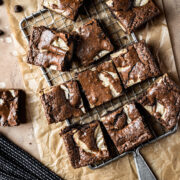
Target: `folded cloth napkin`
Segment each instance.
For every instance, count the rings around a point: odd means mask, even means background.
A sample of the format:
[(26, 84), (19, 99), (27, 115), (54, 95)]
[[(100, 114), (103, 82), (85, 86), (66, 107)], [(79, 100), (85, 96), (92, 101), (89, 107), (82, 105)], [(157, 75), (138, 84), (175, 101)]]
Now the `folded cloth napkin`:
[(3, 180), (23, 180), (25, 179), (18, 178), (6, 173), (1, 170), (0, 171), (0, 179)]
[(20, 179), (25, 179), (29, 180), (34, 179), (38, 179), (38, 177), (36, 177), (29, 172), (25, 169), (23, 167), (19, 166), (13, 162), (14, 161), (10, 159), (7, 155), (2, 153), (1, 151), (0, 154), (0, 170), (1, 170), (5, 173), (12, 176), (16, 177)]
[[(29, 179), (34, 180), (38, 179), (39, 180), (60, 180), (62, 179), (53, 172), (43, 165), (29, 154), (10, 141), (5, 137), (1, 134), (0, 135), (0, 177), (4, 175), (4, 178), (6, 174), (8, 176), (12, 175), (12, 179), (16, 179), (17, 178), (27, 180)], [(4, 172), (8, 169), (9, 174)], [(14, 167), (15, 169), (15, 166), (17, 170), (16, 173)], [(23, 171), (24, 175), (22, 173)], [(4, 165), (2, 164), (5, 163)]]

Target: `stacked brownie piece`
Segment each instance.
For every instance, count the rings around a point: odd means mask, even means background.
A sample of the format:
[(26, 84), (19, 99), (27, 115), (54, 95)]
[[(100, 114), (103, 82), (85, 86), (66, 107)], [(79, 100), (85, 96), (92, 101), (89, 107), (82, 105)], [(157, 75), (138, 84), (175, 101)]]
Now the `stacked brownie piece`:
[(114, 50), (114, 48), (109, 39), (105, 34), (100, 26), (100, 25), (97, 20), (93, 19), (92, 19), (77, 30), (77, 46), (75, 50), (75, 54), (77, 58), (79, 63), (84, 66), (86, 66), (98, 60), (104, 56), (108, 54)]
[(124, 87), (127, 88), (143, 81), (149, 78), (156, 77), (160, 75), (160, 71), (153, 56), (144, 41), (140, 41), (140, 42), (135, 43), (112, 54), (111, 53), (111, 58), (113, 61), (115, 65), (123, 83)]
[(167, 74), (164, 74), (164, 75), (156, 80), (146, 91), (138, 100), (138, 101), (158, 122), (167, 130), (171, 130), (176, 124), (179, 121), (180, 117), (180, 89), (170, 78)]
[(30, 48), (29, 50), (27, 62), (34, 65), (40, 66), (45, 68), (49, 67), (55, 70), (64, 71), (68, 70), (71, 64), (72, 54), (73, 56), (74, 42), (72, 37), (69, 33), (61, 32), (56, 31), (58, 30), (48, 28), (44, 26), (39, 26), (41, 27), (34, 27), (33, 30), (30, 41)]
[(120, 154), (133, 148), (152, 138), (152, 136), (149, 130), (145, 125), (143, 121), (143, 119), (139, 112), (134, 103), (130, 103), (125, 105), (121, 108), (116, 109), (115, 111), (109, 113), (103, 117), (101, 119), (102, 122), (111, 138), (112, 139)]
[(125, 32), (129, 33), (129, 34), (142, 25), (156, 16), (160, 14), (160, 12), (158, 8), (154, 3), (153, 0), (107, 0), (106, 3), (112, 13), (114, 17), (118, 20), (119, 24)]
[(90, 164), (96, 163), (100, 162), (109, 158), (109, 153), (103, 134), (99, 121), (93, 121), (93, 122), (83, 125), (75, 125), (68, 127), (65, 128), (60, 134), (63, 138), (71, 163), (74, 168), (77, 168), (89, 165)]
[(77, 81), (70, 81), (60, 85), (52, 87), (48, 89), (43, 90), (39, 93), (41, 93), (41, 100), (45, 111), (46, 117), (49, 123), (59, 122), (73, 117), (77, 117), (82, 116), (85, 112), (85, 110), (78, 86)]
[(81, 84), (89, 103), (91, 108), (101, 105), (103, 105), (102, 104), (122, 95), (122, 88), (121, 83), (115, 68), (112, 62), (113, 61), (107, 61), (93, 68), (80, 73), (78, 76), (78, 78)]
[(43, 0), (43, 3), (42, 4), (44, 7), (54, 11), (59, 14), (60, 14), (69, 19), (74, 20), (75, 20), (76, 17), (79, 9), (83, 3), (83, 0), (60, 0), (62, 1), (58, 0)]

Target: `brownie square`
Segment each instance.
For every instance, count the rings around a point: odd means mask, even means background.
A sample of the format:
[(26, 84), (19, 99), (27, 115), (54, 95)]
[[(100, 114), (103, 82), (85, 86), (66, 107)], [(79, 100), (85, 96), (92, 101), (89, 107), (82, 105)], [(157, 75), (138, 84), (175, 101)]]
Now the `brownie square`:
[(74, 20), (76, 17), (79, 9), (83, 3), (83, 0), (43, 0), (43, 3), (42, 4), (44, 7), (56, 12), (56, 13), (60, 14), (65, 17), (69, 19)]
[(66, 127), (60, 134), (63, 138), (69, 157), (71, 163), (73, 167), (73, 168), (77, 168), (85, 166), (92, 164), (98, 163), (109, 158), (109, 152), (106, 145), (103, 134), (102, 130), (98, 121), (94, 121), (92, 122), (87, 124), (81, 125), (77, 125)]
[(134, 148), (140, 144), (152, 138), (152, 136), (148, 128), (144, 125), (143, 120), (141, 116), (134, 103), (124, 105), (122, 108), (117, 109), (101, 118), (101, 120), (112, 140), (117, 148), (117, 149), (120, 154), (133, 148)]
[(110, 10), (114, 16), (119, 22), (120, 25), (124, 31), (130, 34), (133, 31), (142, 25), (156, 16), (160, 14), (160, 12), (158, 8), (154, 3), (153, 0), (108, 0), (106, 3)]
[(85, 110), (78, 86), (77, 81), (70, 81), (60, 85), (49, 88), (51, 89), (46, 89), (40, 92), (41, 96), (41, 100), (45, 111), (46, 117), (49, 123), (55, 123), (69, 119), (74, 117), (78, 117), (84, 114), (85, 112)]
[(54, 29), (52, 29), (42, 26), (38, 27), (34, 27), (33, 30), (32, 34), (30, 38), (30, 50), (29, 50), (27, 62), (34, 65), (39, 66), (46, 68), (48, 67), (55, 70), (64, 71), (69, 70), (69, 69), (71, 65), (71, 60), (72, 58), (74, 45), (72, 36), (70, 34), (63, 32), (59, 32)]
[(79, 29), (77, 33), (77, 39), (76, 51), (75, 53), (79, 63), (84, 66), (86, 66), (101, 58), (111, 52), (114, 48), (109, 39), (102, 30), (97, 20), (93, 19), (81, 27)]
[(13, 89), (9, 90), (2, 90), (1, 88), (0, 93), (0, 126), (16, 126), (20, 124), (20, 122), (24, 122), (25, 118), (26, 120), (25, 105), (25, 93), (21, 90), (17, 90)]
[(157, 121), (167, 130), (171, 130), (176, 124), (179, 121), (180, 117), (180, 89), (170, 78), (167, 74), (164, 74), (164, 75), (156, 80), (146, 91), (138, 100), (139, 103), (153, 116), (154, 116)]
[(122, 49), (115, 53), (111, 55), (111, 59), (112, 59), (115, 65), (123, 83), (124, 87), (127, 88), (133, 85), (143, 81), (149, 78), (158, 76), (160, 75), (160, 71), (155, 61), (155, 59), (152, 55), (150, 51), (144, 41), (139, 41), (141, 42), (135, 43), (133, 44), (123, 49)]
[(115, 68), (112, 62), (113, 61), (107, 61), (93, 68), (80, 73), (78, 76), (78, 78), (87, 98), (91, 108), (98, 106), (106, 102), (110, 101), (110, 100), (119, 96), (122, 95), (122, 88), (121, 83)]

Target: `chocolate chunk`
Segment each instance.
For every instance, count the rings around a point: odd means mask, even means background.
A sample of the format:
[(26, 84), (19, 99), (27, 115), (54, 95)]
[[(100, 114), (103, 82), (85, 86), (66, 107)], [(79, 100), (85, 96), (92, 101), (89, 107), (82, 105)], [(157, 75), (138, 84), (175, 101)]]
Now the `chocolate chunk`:
[(107, 131), (114, 143), (120, 154), (133, 148), (134, 148), (140, 144), (152, 138), (152, 136), (148, 128), (144, 126), (143, 120), (141, 116), (134, 103), (124, 105), (122, 108), (119, 108), (101, 118), (101, 120)]
[(0, 36), (4, 35), (4, 31), (2, 30), (0, 30)]
[(4, 3), (4, 1), (2, 0), (0, 0), (0, 5), (3, 5)]
[(18, 13), (23, 11), (23, 7), (20, 5), (15, 5), (14, 8), (14, 12)]
[(139, 41), (141, 42), (135, 43), (112, 54), (111, 53), (111, 58), (113, 61), (115, 65), (123, 83), (124, 87), (127, 88), (143, 81), (147, 79), (152, 77), (156, 77), (160, 75), (160, 71), (155, 61), (155, 59), (148, 48), (144, 41)]
[(81, 125), (76, 125), (65, 128), (60, 134), (63, 137), (67, 152), (68, 152), (69, 158), (71, 163), (74, 168), (77, 168), (85, 166), (105, 160), (110, 157), (109, 156), (109, 152), (107, 148), (106, 143), (104, 139), (103, 133), (101, 129), (100, 124), (97, 120), (87, 124)]
[(69, 70), (69, 69), (71, 65), (71, 61), (73, 53), (74, 44), (73, 41), (73, 37), (68, 33), (63, 32), (59, 32), (53, 29), (52, 29), (42, 26), (38, 27), (34, 27), (33, 30), (30, 40), (30, 50), (29, 50), (27, 62), (34, 65), (41, 66), (46, 68), (48, 67), (54, 70), (65, 71)]
[(180, 119), (180, 89), (170, 78), (167, 74), (164, 74), (164, 75), (156, 80), (146, 91), (139, 99), (138, 101), (151, 115), (155, 117), (155, 118), (165, 129), (169, 130), (173, 128)]
[(77, 42), (75, 54), (76, 55), (78, 59), (80, 64), (86, 66), (92, 63), (97, 60), (98, 60), (112, 51), (113, 51), (113, 46), (110, 41), (109, 39), (104, 33), (98, 23), (94, 18), (93, 20), (92, 20), (81, 27), (79, 28), (78, 32), (78, 36), (79, 40)]
[(49, 123), (55, 123), (69, 119), (74, 117), (78, 117), (84, 114), (85, 113), (85, 109), (83, 103), (80, 93), (78, 85), (76, 81), (70, 81), (57, 86), (51, 87), (50, 89), (46, 89), (41, 92), (41, 100), (45, 111), (46, 117)]
[(89, 102), (91, 108), (95, 107), (96, 106), (102, 105), (102, 104), (122, 95), (122, 88), (121, 83), (115, 68), (112, 62), (113, 61), (108, 61), (98, 65), (98, 66), (83, 72), (78, 75), (78, 78), (81, 84), (87, 98)]
[(160, 14), (160, 10), (158, 8), (154, 3), (153, 0), (127, 0), (126, 3), (122, 0), (121, 1), (117, 0), (108, 0), (106, 3), (109, 8), (114, 16), (119, 22), (120, 25), (124, 31), (130, 34), (133, 31), (142, 25), (156, 16)]
[(24, 107), (25, 107), (25, 95), (23, 91), (19, 90), (16, 90), (13, 89), (9, 90), (0, 90), (0, 126), (14, 126), (19, 125), (19, 123), (24, 121), (26, 116)]
[(83, 0), (60, 0), (62, 1), (58, 0), (43, 0), (43, 1), (42, 5), (47, 8), (53, 11), (54, 11), (59, 14), (63, 15), (63, 16), (72, 20), (74, 20), (76, 17), (79, 9), (83, 3)]

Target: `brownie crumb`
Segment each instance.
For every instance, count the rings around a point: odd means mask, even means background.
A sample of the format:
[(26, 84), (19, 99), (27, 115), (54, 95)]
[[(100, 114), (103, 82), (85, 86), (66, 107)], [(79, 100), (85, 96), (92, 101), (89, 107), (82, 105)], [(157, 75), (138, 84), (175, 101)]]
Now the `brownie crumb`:
[(15, 5), (14, 8), (14, 12), (19, 13), (17, 12), (22, 12), (23, 11), (23, 7), (19, 5)]
[(2, 30), (0, 30), (0, 36), (4, 35), (4, 31)]
[(3, 0), (0, 0), (0, 5), (3, 5), (4, 4)]

